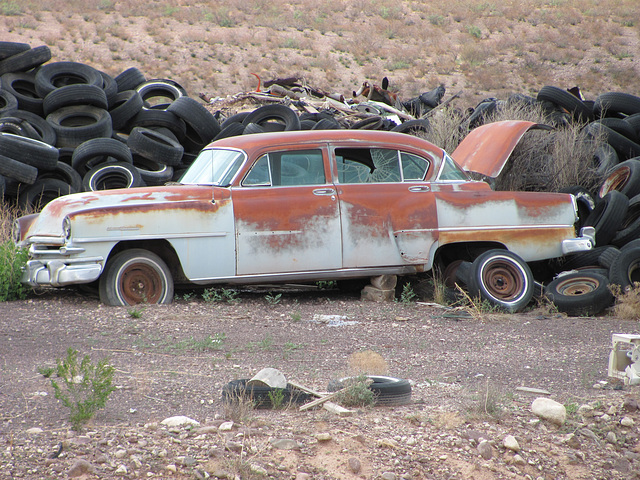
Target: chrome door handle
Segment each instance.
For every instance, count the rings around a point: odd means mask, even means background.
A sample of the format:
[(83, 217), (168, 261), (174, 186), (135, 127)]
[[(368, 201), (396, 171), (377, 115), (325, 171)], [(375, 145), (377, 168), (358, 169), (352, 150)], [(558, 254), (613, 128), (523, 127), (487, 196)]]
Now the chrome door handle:
[(334, 188), (319, 188), (313, 190), (313, 194), (315, 195), (322, 196), (326, 196), (333, 195), (336, 193)]
[(409, 191), (412, 192), (427, 192), (431, 191), (430, 186), (425, 186), (427, 185), (423, 186), (415, 186), (409, 187)]

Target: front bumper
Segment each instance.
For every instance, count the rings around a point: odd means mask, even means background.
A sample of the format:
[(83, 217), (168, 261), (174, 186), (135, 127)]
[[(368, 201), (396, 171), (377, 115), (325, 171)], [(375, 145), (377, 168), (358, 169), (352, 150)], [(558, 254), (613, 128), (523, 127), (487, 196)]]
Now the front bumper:
[(52, 286), (57, 287), (67, 285), (89, 283), (95, 281), (100, 275), (102, 271), (103, 258), (101, 257), (68, 260), (55, 259), (47, 260), (37, 259), (28, 261), (23, 272), (22, 282), (34, 287), (41, 286)]
[(562, 243), (562, 250), (564, 255), (566, 255), (591, 250), (595, 245), (595, 231), (594, 227), (589, 226), (581, 228), (579, 237), (564, 240)]

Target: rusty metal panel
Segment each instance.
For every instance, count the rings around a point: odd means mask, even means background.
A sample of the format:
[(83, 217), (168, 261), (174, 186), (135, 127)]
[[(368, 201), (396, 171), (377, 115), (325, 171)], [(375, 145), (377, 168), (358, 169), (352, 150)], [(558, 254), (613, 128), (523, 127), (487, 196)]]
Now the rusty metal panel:
[(494, 178), (499, 175), (514, 149), (526, 132), (532, 129), (550, 129), (550, 127), (532, 122), (526, 121), (501, 121), (480, 126), (471, 131), (462, 141), (450, 156), (465, 170), (479, 173), (488, 177)]

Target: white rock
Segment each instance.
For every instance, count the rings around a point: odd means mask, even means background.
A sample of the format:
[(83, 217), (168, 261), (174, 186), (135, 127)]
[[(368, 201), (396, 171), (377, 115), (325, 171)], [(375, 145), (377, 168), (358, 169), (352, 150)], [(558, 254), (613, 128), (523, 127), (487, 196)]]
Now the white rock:
[(591, 406), (587, 404), (583, 404), (578, 408), (577, 413), (581, 416), (586, 418), (590, 418), (594, 416), (594, 408)]
[(531, 406), (532, 412), (537, 416), (557, 425), (562, 426), (566, 420), (566, 408), (560, 403), (548, 398), (540, 397), (534, 400)]
[(188, 417), (184, 416), (173, 416), (165, 419), (160, 423), (168, 427), (175, 427), (179, 426), (190, 425), (199, 426), (200, 423)]
[(635, 422), (634, 421), (631, 417), (627, 416), (626, 416), (622, 418), (620, 422), (621, 426), (630, 428), (633, 427)]
[(222, 432), (227, 431), (231, 431), (233, 427), (234, 423), (233, 421), (229, 421), (221, 424), (218, 428), (218, 430)]
[(506, 448), (515, 452), (519, 452), (520, 448), (519, 444), (514, 436), (510, 435), (509, 435), (504, 438), (503, 442), (503, 446)]
[(26, 431), (27, 435), (28, 434), (34, 435), (43, 433), (43, 431), (42, 429), (37, 427), (34, 427), (27, 430)]
[(176, 465), (172, 464), (170, 464), (166, 466), (165, 469), (170, 472), (175, 473), (177, 472), (177, 468)]
[(127, 475), (128, 472), (126, 467), (125, 465), (121, 465), (116, 469), (115, 474), (118, 475)]

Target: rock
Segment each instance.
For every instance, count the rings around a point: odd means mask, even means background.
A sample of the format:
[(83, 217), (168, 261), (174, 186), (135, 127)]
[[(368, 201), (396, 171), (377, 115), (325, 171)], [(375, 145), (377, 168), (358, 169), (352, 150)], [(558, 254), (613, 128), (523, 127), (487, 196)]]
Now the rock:
[(327, 442), (332, 440), (332, 436), (328, 433), (319, 433), (315, 435), (315, 438), (320, 442)]
[(491, 445), (489, 441), (485, 440), (481, 440), (477, 447), (477, 449), (479, 454), (486, 460), (488, 460), (492, 458), (493, 454), (493, 450)]
[(26, 433), (31, 435), (35, 435), (43, 433), (43, 431), (42, 429), (37, 427), (32, 427), (34, 428), (28, 428), (30, 429), (26, 430)]
[(347, 462), (349, 470), (353, 473), (358, 475), (361, 470), (361, 464), (360, 460), (354, 457), (350, 457)]
[(94, 467), (87, 461), (83, 459), (77, 459), (68, 471), (67, 474), (70, 477), (79, 477), (86, 474), (93, 473)]
[(296, 441), (291, 439), (286, 439), (280, 438), (282, 439), (271, 439), (270, 442), (273, 447), (278, 449), (285, 450), (299, 450), (300, 447)]
[(578, 415), (579, 415), (585, 418), (590, 418), (594, 416), (594, 409), (591, 405), (584, 404), (579, 407), (577, 411)]
[(128, 472), (126, 466), (124, 465), (119, 465), (115, 472), (116, 475), (127, 475)]
[(195, 433), (198, 435), (214, 434), (218, 432), (218, 427), (216, 426), (203, 426), (205, 427), (198, 428)]
[(635, 412), (638, 408), (638, 403), (636, 399), (628, 397), (624, 399), (623, 407), (622, 407), (625, 412)]
[(617, 438), (614, 432), (613, 431), (609, 431), (606, 436), (606, 440), (608, 443), (615, 444), (617, 443)]
[(250, 467), (250, 471), (255, 474), (261, 477), (267, 477), (268, 473), (266, 469), (263, 467), (257, 464), (251, 464)]
[(516, 465), (525, 465), (526, 463), (526, 462), (523, 457), (518, 454), (515, 454), (513, 458), (513, 463)]
[(296, 480), (311, 480), (312, 478), (313, 477), (309, 474), (305, 472), (297, 472), (295, 479)]
[(127, 451), (123, 449), (118, 449), (114, 454), (115, 458), (120, 459), (124, 458), (127, 455)]
[(503, 442), (503, 446), (509, 450), (516, 452), (520, 451), (520, 447), (519, 444), (514, 436), (510, 435), (509, 435), (504, 438)]
[(565, 440), (566, 444), (572, 448), (578, 449), (582, 446), (578, 438), (575, 434), (568, 434)]
[(372, 286), (376, 288), (376, 289), (387, 290), (395, 289), (397, 282), (397, 275), (379, 275), (381, 276), (371, 277), (370, 281)]
[(382, 302), (392, 302), (395, 298), (395, 289), (380, 289), (376, 288), (371, 285), (366, 285), (361, 293), (361, 300), (365, 301)]
[(384, 448), (389, 448), (394, 449), (398, 448), (398, 443), (396, 440), (389, 438), (385, 438), (378, 440), (378, 446)]
[(561, 426), (566, 422), (566, 408), (561, 404), (549, 398), (539, 397), (534, 400), (531, 406), (531, 410), (535, 415), (556, 425)]
[(177, 472), (177, 468), (176, 465), (172, 464), (170, 464), (166, 466), (165, 469), (170, 472), (175, 473)]
[(395, 473), (391, 472), (385, 472), (381, 475), (381, 479), (384, 480), (397, 480), (397, 476)]
[(241, 452), (243, 448), (243, 444), (239, 442), (231, 441), (227, 441), (225, 445), (225, 448), (230, 451), (237, 452)]
[(161, 424), (171, 428), (172, 427), (177, 427), (187, 425), (199, 426), (200, 423), (188, 417), (184, 416), (175, 416), (164, 419)]
[(619, 472), (624, 474), (629, 473), (631, 469), (631, 465), (629, 461), (625, 458), (617, 458), (614, 463), (614, 464), (613, 468)]
[(630, 417), (626, 416), (622, 418), (620, 422), (621, 426), (629, 428), (633, 427), (635, 423), (633, 419)]
[(234, 425), (234, 422), (232, 421), (222, 423), (218, 428), (218, 431), (222, 432), (227, 431), (231, 431)]

